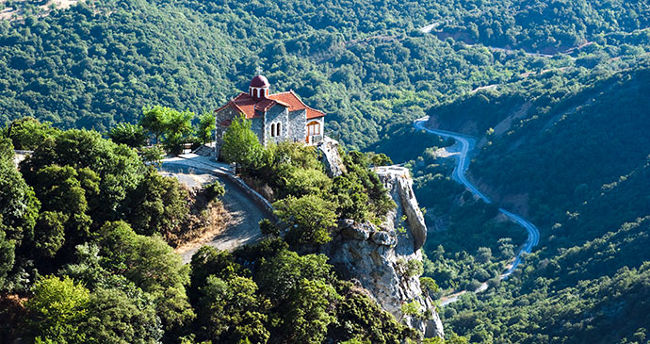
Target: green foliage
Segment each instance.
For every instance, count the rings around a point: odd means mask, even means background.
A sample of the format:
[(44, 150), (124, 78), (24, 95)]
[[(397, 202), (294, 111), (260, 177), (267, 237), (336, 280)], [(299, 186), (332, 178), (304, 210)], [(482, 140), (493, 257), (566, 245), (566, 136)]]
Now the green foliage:
[(146, 164), (151, 164), (157, 167), (161, 165), (163, 160), (165, 156), (165, 151), (159, 146), (152, 146), (150, 147), (144, 147), (140, 148), (139, 152), (143, 162)]
[(5, 130), (5, 136), (11, 140), (15, 149), (22, 150), (33, 150), (46, 139), (60, 134), (60, 130), (53, 128), (49, 122), (42, 123), (32, 117), (26, 117), (13, 121)]
[(195, 116), (194, 112), (186, 111), (181, 112), (170, 108), (157, 105), (149, 108), (144, 108), (142, 117), (140, 121), (140, 125), (155, 137), (156, 143), (160, 143), (162, 136), (162, 141), (167, 151), (173, 154), (178, 154), (182, 152), (182, 144), (191, 140), (190, 135), (194, 132), (191, 122)]
[(7, 238), (4, 230), (0, 230), (0, 290), (5, 290), (5, 279), (8, 273), (13, 267), (15, 259), (15, 244), (13, 241), (7, 240)]
[(331, 305), (339, 301), (341, 298), (332, 286), (322, 281), (302, 279), (298, 281), (291, 293), (287, 304), (281, 308), (286, 312), (281, 327), (281, 332), (286, 334), (284, 335), (286, 342), (315, 343), (321, 343), (325, 339), (327, 332), (327, 328), (332, 322), (337, 321)]
[(331, 273), (331, 266), (327, 264), (327, 257), (324, 255), (314, 255), (312, 254), (301, 256), (294, 252), (285, 249), (280, 251), (270, 259), (262, 261), (258, 272), (255, 279), (259, 286), (272, 302), (277, 304), (281, 304), (288, 300), (289, 296), (288, 292), (295, 290), (302, 279), (312, 280), (319, 280), (328, 281), (332, 278)]
[(138, 234), (151, 235), (155, 233), (163, 234), (177, 232), (184, 223), (189, 213), (188, 192), (182, 188), (178, 180), (172, 177), (165, 177), (160, 175), (156, 169), (149, 167), (146, 172), (138, 187), (131, 193), (128, 220), (132, 224), (134, 229)]
[(290, 229), (287, 235), (287, 241), (292, 244), (301, 245), (321, 245), (331, 241), (330, 232), (335, 226), (337, 217), (332, 203), (314, 195), (307, 195), (299, 198), (291, 196), (279, 201), (274, 204), (275, 212), (279, 219), (289, 225)]
[(87, 313), (86, 308), (90, 300), (90, 294), (88, 290), (67, 277), (62, 279), (52, 276), (38, 280), (32, 289), (33, 295), (25, 305), (32, 316), (31, 325), (34, 334), (44, 341), (64, 343), (82, 343), (87, 339), (83, 333), (78, 332), (76, 324), (83, 320)]
[(265, 343), (269, 338), (269, 333), (264, 326), (266, 319), (265, 311), (268, 303), (256, 296), (257, 286), (251, 279), (237, 276), (225, 281), (211, 274), (206, 280), (205, 284), (200, 290), (203, 295), (199, 302), (201, 309), (199, 316), (206, 329), (209, 338), (215, 342), (240, 342), (247, 341), (258, 343)]
[[(91, 198), (89, 194), (85, 194), (93, 219), (100, 221), (119, 217), (125, 204), (128, 194), (136, 188), (142, 178), (142, 173), (146, 170), (134, 151), (125, 146), (116, 144), (108, 140), (102, 139), (100, 134), (96, 132), (83, 130), (68, 130), (52, 139), (45, 140), (24, 163), (21, 169), (28, 183), (33, 184), (39, 170), (51, 165), (55, 165), (69, 167), (79, 171), (85, 168), (93, 171), (99, 179), (99, 191), (96, 197)], [(46, 186), (48, 179), (44, 179), (41, 185)], [(93, 178), (81, 178), (88, 181)], [(85, 189), (85, 185), (80, 186)]]
[(430, 294), (434, 294), (439, 292), (440, 290), (439, 286), (437, 284), (434, 279), (424, 276), (426, 277), (420, 277), (420, 283), (423, 290)]
[(258, 167), (262, 156), (263, 148), (256, 135), (251, 129), (251, 122), (246, 120), (242, 117), (234, 120), (227, 130), (223, 137), (223, 144), (221, 150), (221, 155), (226, 162), (235, 163), (245, 169), (253, 169)]
[(39, 216), (34, 232), (35, 242), (35, 246), (39, 251), (40, 255), (51, 258), (55, 256), (56, 252), (63, 246), (65, 239), (65, 225), (69, 217), (69, 216), (60, 212), (44, 211)]
[(216, 199), (225, 195), (225, 189), (223, 184), (218, 181), (214, 181), (214, 182), (204, 187), (205, 193), (206, 193), (206, 197), (211, 201)]
[(161, 339), (163, 331), (152, 303), (136, 302), (122, 291), (115, 289), (99, 289), (91, 294), (85, 310), (87, 314), (79, 324), (79, 333), (84, 336), (84, 342), (97, 344), (104, 343), (126, 342), (131, 343), (148, 343), (157, 342)]
[[(16, 169), (11, 159), (6, 159), (0, 156), (0, 215), (0, 230), (4, 231), (8, 240), (22, 240), (23, 237), (31, 238), (38, 214), (40, 203), (34, 194), (33, 190), (25, 181), (21, 175)], [(9, 142), (0, 137), (0, 142)]]
[(110, 260), (112, 269), (118, 269), (126, 277), (147, 292), (161, 291), (171, 287), (179, 287), (189, 283), (189, 267), (182, 264), (181, 258), (158, 236), (151, 237), (135, 234), (128, 224), (121, 222), (106, 223), (102, 228), (99, 241), (102, 254)]
[(214, 112), (206, 112), (198, 117), (199, 121), (196, 130), (197, 136), (200, 142), (204, 144), (210, 142), (214, 140), (214, 131), (216, 128), (216, 120)]
[(144, 131), (144, 128), (140, 125), (136, 125), (128, 123), (120, 123), (112, 128), (108, 134), (109, 138), (114, 142), (118, 144), (125, 144), (130, 147), (137, 148), (145, 145), (147, 141), (147, 136)]

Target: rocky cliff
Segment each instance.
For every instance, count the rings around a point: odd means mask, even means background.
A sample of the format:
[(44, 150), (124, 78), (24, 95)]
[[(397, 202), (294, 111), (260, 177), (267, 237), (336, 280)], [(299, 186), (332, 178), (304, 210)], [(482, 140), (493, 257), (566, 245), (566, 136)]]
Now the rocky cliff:
[[(325, 249), (333, 265), (348, 279), (355, 280), (372, 295), (383, 308), (394, 315), (396, 319), (421, 332), (427, 337), (443, 336), (443, 327), (432, 300), (424, 293), (420, 285), (419, 278), (422, 271), (422, 254), (420, 250), (426, 238), (426, 228), (423, 217), (413, 193), (412, 182), (407, 169), (400, 167), (385, 167), (375, 169), (398, 207), (388, 215), (385, 222), (379, 227), (366, 223), (356, 223), (351, 220), (342, 220), (334, 239)], [(403, 312), (405, 308), (411, 308), (407, 315)]]
[(338, 150), (339, 148), (339, 142), (326, 136), (325, 135), (322, 142), (318, 144), (318, 148), (323, 154), (321, 159), (326, 168), (326, 171), (329, 177), (334, 178), (339, 176), (346, 172), (346, 168), (342, 161), (341, 157)]

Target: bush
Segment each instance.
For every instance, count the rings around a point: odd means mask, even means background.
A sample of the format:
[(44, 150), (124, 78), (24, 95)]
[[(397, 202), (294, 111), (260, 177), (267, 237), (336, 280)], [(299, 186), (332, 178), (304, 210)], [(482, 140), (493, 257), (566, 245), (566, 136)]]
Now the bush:
[(225, 195), (225, 189), (223, 184), (218, 181), (214, 181), (214, 182), (210, 184), (205, 187), (205, 191), (208, 201), (211, 201), (216, 199)]

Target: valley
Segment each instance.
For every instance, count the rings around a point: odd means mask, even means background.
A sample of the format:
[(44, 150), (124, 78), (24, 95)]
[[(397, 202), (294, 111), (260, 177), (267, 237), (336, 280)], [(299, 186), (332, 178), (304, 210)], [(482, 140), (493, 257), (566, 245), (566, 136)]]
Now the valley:
[[(452, 158), (457, 159), (457, 163), (452, 172), (452, 178), (459, 183), (463, 184), (472, 194), (486, 203), (492, 203), (490, 199), (479, 191), (477, 187), (467, 180), (466, 175), (471, 157), (471, 154), (474, 153), (475, 139), (461, 134), (438, 129), (430, 129), (425, 126), (429, 119), (428, 116), (414, 121), (413, 125), (416, 129), (425, 131), (431, 134), (447, 138), (452, 138), (461, 144), (460, 153)], [(525, 229), (528, 236), (526, 241), (516, 255), (508, 265), (504, 273), (500, 275), (499, 279), (507, 279), (517, 268), (522, 260), (522, 255), (531, 253), (533, 248), (539, 244), (540, 234), (536, 226), (531, 223), (520, 216), (513, 213), (502, 208), (498, 210), (512, 221), (516, 223)], [(443, 296), (440, 305), (444, 306), (457, 301), (459, 296), (465, 293), (465, 291), (458, 291), (449, 296)], [(482, 281), (481, 286), (474, 291), (477, 293), (484, 292), (488, 287), (487, 282)]]

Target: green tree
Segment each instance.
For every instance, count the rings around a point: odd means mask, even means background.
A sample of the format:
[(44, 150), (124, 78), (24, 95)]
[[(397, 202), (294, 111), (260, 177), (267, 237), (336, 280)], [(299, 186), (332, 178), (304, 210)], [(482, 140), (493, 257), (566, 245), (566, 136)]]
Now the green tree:
[(142, 161), (146, 164), (152, 164), (153, 166), (160, 167), (165, 156), (165, 150), (159, 146), (152, 146), (150, 147), (142, 147), (139, 151)]
[(5, 279), (8, 273), (13, 267), (15, 259), (15, 245), (13, 241), (7, 240), (7, 238), (4, 230), (0, 228), (0, 290), (5, 290)]
[(129, 207), (130, 212), (128, 218), (134, 229), (138, 234), (151, 235), (155, 233), (159, 233), (163, 235), (180, 231), (180, 227), (186, 220), (189, 213), (188, 197), (188, 193), (175, 178), (161, 176), (156, 169), (150, 167), (147, 171), (139, 185), (131, 194), (129, 198)]
[(39, 216), (35, 229), (35, 246), (41, 256), (52, 258), (64, 244), (65, 240), (65, 225), (69, 217), (61, 212), (51, 211), (43, 211)]
[(87, 314), (86, 308), (90, 299), (90, 294), (88, 290), (68, 277), (61, 279), (57, 277), (52, 276), (39, 279), (32, 289), (33, 296), (27, 302), (25, 306), (30, 314), (30, 325), (35, 336), (46, 342), (63, 343), (84, 343), (87, 338), (77, 330), (77, 325)]
[(289, 225), (290, 229), (286, 239), (291, 243), (300, 245), (304, 244), (309, 245), (321, 245), (331, 241), (330, 230), (335, 227), (337, 217), (334, 211), (335, 207), (332, 203), (314, 195), (307, 195), (297, 198), (292, 196), (274, 203), (276, 214), (280, 220)]
[(333, 286), (322, 281), (302, 279), (298, 283), (296, 287), (291, 293), (286, 307), (282, 307), (280, 312), (283, 316), (283, 322), (281, 331), (288, 342), (301, 343), (321, 343), (325, 338), (327, 333), (327, 329), (330, 324), (336, 321), (333, 311), (332, 305), (336, 304), (341, 298), (336, 291)]
[(6, 135), (12, 142), (15, 149), (22, 150), (33, 150), (37, 147), (47, 138), (60, 134), (60, 130), (51, 127), (51, 123), (47, 122), (42, 123), (32, 117), (25, 117), (14, 121), (5, 129)]
[(170, 109), (158, 105), (151, 107), (143, 109), (142, 116), (139, 123), (142, 127), (151, 133), (155, 138), (155, 143), (160, 143), (160, 137), (165, 133), (169, 119), (168, 117), (168, 113)]
[(136, 125), (128, 123), (120, 123), (111, 129), (108, 135), (110, 139), (114, 142), (118, 144), (125, 144), (128, 146), (135, 148), (141, 147), (145, 145), (147, 140), (147, 136), (144, 129), (141, 125)]
[(283, 249), (274, 256), (262, 261), (255, 277), (255, 279), (261, 290), (272, 302), (280, 304), (288, 301), (291, 292), (296, 289), (300, 281), (304, 279), (311, 280), (321, 280), (329, 283), (333, 279), (331, 271), (331, 267), (327, 262), (327, 256), (310, 254), (301, 256), (295, 252)]
[(260, 298), (256, 293), (257, 285), (249, 278), (237, 276), (224, 280), (210, 274), (201, 290), (203, 295), (199, 303), (201, 309), (199, 316), (207, 331), (207, 337), (214, 342), (226, 342), (239, 343), (243, 342), (264, 343), (269, 339), (269, 332), (264, 326), (267, 317), (264, 312), (268, 306), (268, 302)]
[(86, 314), (78, 324), (78, 332), (84, 339), (84, 343), (100, 344), (105, 343), (154, 343), (159, 342), (163, 335), (163, 331), (160, 320), (157, 316), (153, 303), (144, 300), (130, 297), (122, 291), (117, 289), (99, 289), (93, 292), (87, 300), (86, 309)]
[(214, 113), (208, 112), (199, 116), (198, 128), (196, 129), (197, 135), (201, 143), (205, 144), (214, 140), (213, 133), (216, 128), (216, 119)]
[(222, 157), (227, 162), (232, 163), (236, 163), (245, 169), (253, 169), (259, 166), (264, 148), (263, 148), (256, 135), (251, 129), (251, 122), (247, 120), (243, 117), (239, 117), (232, 122), (223, 137), (223, 144), (221, 150)]
[(167, 121), (165, 124), (165, 140), (164, 144), (168, 151), (174, 154), (178, 154), (182, 152), (183, 144), (192, 140), (190, 136), (193, 132), (193, 128), (191, 122), (195, 115), (193, 112), (187, 111), (180, 112), (172, 109), (167, 109)]
[[(72, 129), (68, 130), (53, 138), (46, 139), (22, 165), (21, 170), (28, 183), (34, 184), (39, 170), (51, 165), (68, 166), (76, 170), (82, 187), (86, 192), (85, 196), (90, 208), (89, 215), (96, 221), (100, 223), (119, 218), (125, 210), (125, 199), (139, 184), (144, 172), (144, 166), (134, 150), (123, 145), (118, 145), (109, 140), (103, 139), (99, 133), (92, 131)], [(91, 193), (90, 181), (97, 179), (99, 191), (96, 196)], [(96, 176), (91, 178), (91, 169)], [(48, 185), (47, 181), (43, 181), (42, 185)]]
[[(9, 157), (0, 156), (0, 230), (5, 231), (7, 240), (14, 240), (19, 243), (25, 235), (31, 239), (38, 214), (40, 203), (36, 197), (33, 190), (25, 181), (13, 164), (13, 151)], [(11, 143), (6, 139), (0, 136), (0, 145), (5, 144), (11, 148)]]

